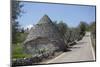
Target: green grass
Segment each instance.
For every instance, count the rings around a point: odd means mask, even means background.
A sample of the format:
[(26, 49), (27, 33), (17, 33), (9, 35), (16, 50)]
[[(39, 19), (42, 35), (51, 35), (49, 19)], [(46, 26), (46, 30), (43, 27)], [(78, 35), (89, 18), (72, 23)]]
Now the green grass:
[(20, 58), (24, 58), (33, 57), (31, 56), (33, 55), (24, 53), (24, 51), (23, 47), (21, 43), (17, 43), (19, 44), (13, 44), (12, 47), (12, 58), (17, 58), (15, 59)]
[(17, 58), (15, 59), (20, 58), (26, 58), (33, 57), (31, 55), (27, 54), (17, 54), (13, 55), (13, 58)]

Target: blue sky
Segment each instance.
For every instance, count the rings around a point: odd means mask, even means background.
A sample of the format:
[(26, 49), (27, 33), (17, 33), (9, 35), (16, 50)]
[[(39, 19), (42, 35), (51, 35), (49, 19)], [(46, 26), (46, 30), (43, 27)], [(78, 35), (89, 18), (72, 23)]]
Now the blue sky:
[(39, 19), (45, 14), (46, 14), (50, 17), (52, 21), (56, 21), (58, 22), (63, 21), (70, 27), (75, 27), (81, 22), (79, 21), (84, 21), (88, 23), (92, 23), (90, 22), (95, 21), (95, 6), (87, 6), (73, 5), (56, 4), (52, 4), (40, 3), (26, 2), (22, 2), (23, 5), (24, 3), (24, 7), (22, 9), (25, 13), (20, 14), (22, 15), (22, 16), (18, 18), (18, 22), (19, 21), (21, 26), (24, 27), (28, 25), (32, 25), (33, 23), (33, 25), (38, 23)]

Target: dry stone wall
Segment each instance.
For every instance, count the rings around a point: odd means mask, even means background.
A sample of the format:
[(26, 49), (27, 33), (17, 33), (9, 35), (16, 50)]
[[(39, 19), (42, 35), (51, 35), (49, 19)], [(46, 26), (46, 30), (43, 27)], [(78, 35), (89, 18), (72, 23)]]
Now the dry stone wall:
[(48, 49), (50, 51), (57, 51), (58, 50), (59, 51), (64, 50), (62, 51), (66, 50), (66, 47), (64, 42), (60, 34), (58, 28), (54, 25), (56, 24), (52, 23), (51, 19), (46, 15), (44, 15), (40, 20), (34, 27), (34, 28), (31, 29), (29, 34), (26, 39), (24, 43), (26, 51), (29, 53), (34, 54), (35, 51), (36, 53), (36, 49), (43, 49), (41, 48), (46, 49)]

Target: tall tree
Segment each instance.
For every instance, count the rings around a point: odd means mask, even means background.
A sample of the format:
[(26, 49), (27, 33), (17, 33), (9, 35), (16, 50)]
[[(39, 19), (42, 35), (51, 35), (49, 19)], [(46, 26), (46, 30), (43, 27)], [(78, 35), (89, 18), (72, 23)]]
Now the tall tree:
[(80, 35), (84, 36), (87, 29), (87, 23), (82, 21), (81, 21), (79, 25), (80, 33)]
[(21, 5), (19, 1), (13, 0), (11, 0), (11, 14), (12, 16), (11, 17), (12, 21), (11, 19), (12, 27), (12, 42), (15, 43), (17, 42), (17, 35), (19, 35), (18, 32), (19, 32), (19, 28), (20, 26), (18, 21), (17, 20), (19, 15), (20, 17), (21, 11), (21, 9), (23, 5)]
[(65, 34), (68, 28), (67, 24), (62, 21), (59, 21), (61, 22), (57, 24), (59, 25), (57, 25), (60, 32), (63, 37), (64, 37)]
[(68, 47), (67, 43), (68, 45), (68, 40), (67, 42), (69, 35), (70, 37), (69, 29), (67, 25), (67, 24), (62, 21), (59, 21), (61, 22), (57, 24), (57, 26), (63, 39), (66, 44), (66, 47)]

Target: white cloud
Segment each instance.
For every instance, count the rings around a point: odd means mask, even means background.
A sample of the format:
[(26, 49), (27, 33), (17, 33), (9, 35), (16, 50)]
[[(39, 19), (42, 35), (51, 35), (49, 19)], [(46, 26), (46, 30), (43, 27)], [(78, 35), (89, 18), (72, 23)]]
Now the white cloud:
[(23, 28), (26, 29), (28, 28), (29, 30), (34, 26), (31, 24), (28, 25)]

